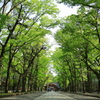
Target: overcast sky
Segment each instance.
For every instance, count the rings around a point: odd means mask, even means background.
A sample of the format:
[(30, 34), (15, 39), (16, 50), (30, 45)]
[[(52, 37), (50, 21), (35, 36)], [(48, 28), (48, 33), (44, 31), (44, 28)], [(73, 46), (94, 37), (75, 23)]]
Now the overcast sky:
[(69, 16), (69, 15), (73, 14), (77, 14), (77, 11), (78, 7), (72, 7), (74, 8), (70, 7), (66, 6), (68, 5), (61, 4), (57, 4), (57, 6), (60, 10), (61, 11), (59, 15), (59, 17)]
[[(68, 7), (66, 4), (66, 6), (63, 4), (57, 4), (57, 6), (60, 10), (60, 12), (58, 16), (59, 17), (64, 17), (68, 16), (72, 14), (77, 14), (78, 7), (72, 7), (74, 8)], [(46, 36), (48, 39), (48, 41), (50, 45), (52, 45), (50, 49), (50, 50), (54, 51), (56, 47), (59, 47), (55, 41), (52, 35), (48, 35)], [(55, 33), (57, 29), (52, 29), (52, 32)]]

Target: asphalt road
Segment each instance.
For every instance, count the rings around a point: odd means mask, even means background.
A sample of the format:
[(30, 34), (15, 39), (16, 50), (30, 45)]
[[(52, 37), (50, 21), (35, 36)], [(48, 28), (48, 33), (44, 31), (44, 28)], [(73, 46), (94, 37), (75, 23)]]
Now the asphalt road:
[(5, 100), (3, 99), (8, 100), (100, 100), (100, 98), (93, 97), (89, 96), (80, 95), (76, 94), (64, 93), (55, 92), (51, 91), (52, 92), (45, 92), (47, 93), (43, 92), (39, 92), (31, 94), (29, 94), (14, 96), (10, 97), (2, 98), (0, 100)]

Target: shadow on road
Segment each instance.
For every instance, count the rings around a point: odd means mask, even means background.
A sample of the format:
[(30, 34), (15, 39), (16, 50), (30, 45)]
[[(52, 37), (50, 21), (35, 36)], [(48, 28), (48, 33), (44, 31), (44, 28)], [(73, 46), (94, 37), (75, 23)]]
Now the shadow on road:
[[(81, 95), (74, 93), (61, 92), (59, 92), (59, 93), (67, 96), (73, 98), (73, 100), (100, 100), (100, 98), (90, 96), (84, 95), (81, 94)], [(69, 98), (69, 100), (70, 100), (70, 99)]]

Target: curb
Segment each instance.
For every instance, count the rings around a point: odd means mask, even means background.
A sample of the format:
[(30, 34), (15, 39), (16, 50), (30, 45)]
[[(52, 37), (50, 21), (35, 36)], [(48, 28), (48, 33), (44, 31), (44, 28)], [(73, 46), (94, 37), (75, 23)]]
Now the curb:
[(96, 94), (90, 94), (80, 93), (76, 93), (76, 94), (88, 96), (100, 98), (100, 95), (99, 94), (95, 95)]
[[(28, 94), (36, 93), (36, 94), (40, 92), (41, 91), (35, 91), (33, 92), (21, 93), (16, 93), (8, 95), (0, 95), (0, 98), (3, 98), (8, 97), (21, 95)], [(35, 96), (37, 97), (41, 95), (41, 94), (37, 95)], [(47, 92), (43, 92), (42, 90), (42, 93), (46, 93)]]
[(26, 93), (14, 93), (13, 95), (13, 93), (9, 95), (0, 95), (0, 99), (1, 98), (13, 96), (21, 95), (34, 93), (35, 92), (29, 92), (31, 93), (28, 92)]

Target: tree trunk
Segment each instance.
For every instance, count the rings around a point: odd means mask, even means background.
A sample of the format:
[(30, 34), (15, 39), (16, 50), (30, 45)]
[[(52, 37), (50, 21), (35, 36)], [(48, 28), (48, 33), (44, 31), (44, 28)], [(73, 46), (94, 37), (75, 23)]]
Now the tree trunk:
[(82, 76), (82, 88), (84, 94), (85, 92), (85, 84)]
[(25, 89), (26, 81), (26, 77), (24, 76), (22, 76), (22, 92), (23, 92), (27, 91)]
[(76, 74), (77, 72), (76, 71), (75, 64), (73, 64), (73, 71), (74, 69), (73, 74), (74, 78), (73, 76), (74, 80), (74, 91), (76, 94), (77, 90), (77, 81), (76, 83), (77, 79)]
[(8, 93), (9, 79), (10, 73), (10, 67), (11, 61), (9, 61), (9, 64), (7, 70), (7, 74), (5, 87), (5, 93)]
[(87, 92), (91, 93), (92, 92), (91, 89), (91, 77), (90, 79), (91, 75), (90, 71), (87, 67), (87, 80), (88, 78), (87, 83)]
[(33, 91), (33, 83), (31, 83), (30, 86), (30, 91)]
[(21, 75), (19, 75), (19, 77), (17, 85), (16, 92), (19, 92), (20, 81), (21, 79)]
[(86, 88), (87, 92), (89, 92), (90, 94), (91, 90), (91, 84), (90, 73), (90, 69), (88, 63), (88, 44), (86, 44), (85, 51), (85, 62), (87, 69), (87, 79), (88, 79), (86, 84)]
[(31, 81), (29, 76), (28, 79), (28, 91), (30, 91), (30, 81)]
[(100, 75), (98, 78), (98, 93), (100, 93)]
[(100, 93), (100, 80), (99, 78), (98, 85), (98, 93)]
[(6, 81), (5, 88), (5, 93), (9, 93), (8, 92), (9, 81), (10, 71), (12, 61), (11, 56), (11, 50), (9, 56), (9, 61), (7, 71)]
[(15, 81), (15, 76), (13, 76), (13, 92), (16, 92), (14, 91), (15, 89), (15, 83), (14, 79)]

